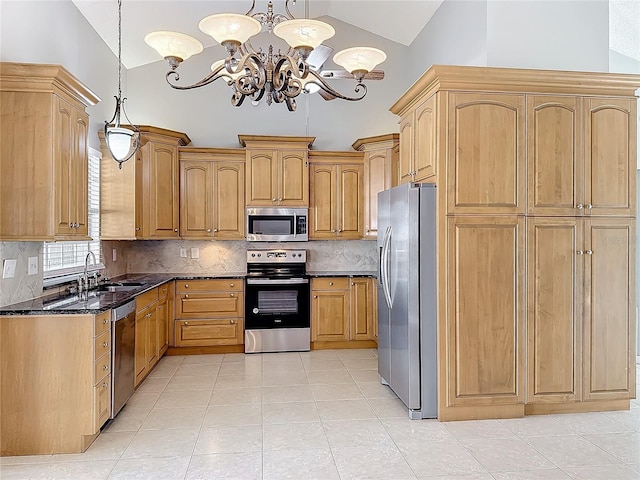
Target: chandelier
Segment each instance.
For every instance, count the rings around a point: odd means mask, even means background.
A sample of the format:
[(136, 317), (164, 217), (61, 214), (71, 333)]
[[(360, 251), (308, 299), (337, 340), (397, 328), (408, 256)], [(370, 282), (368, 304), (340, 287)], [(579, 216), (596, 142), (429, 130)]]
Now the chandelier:
[[(145, 42), (160, 53), (169, 64), (170, 69), (166, 74), (166, 80), (173, 89), (187, 90), (205, 86), (222, 78), (232, 89), (231, 105), (240, 106), (247, 97), (255, 104), (264, 98), (267, 104), (285, 103), (289, 111), (296, 111), (295, 98), (302, 93), (318, 92), (326, 100), (340, 99), (350, 101), (358, 101), (365, 97), (368, 89), (363, 82), (365, 78), (382, 78), (383, 72), (372, 72), (375, 66), (387, 59), (384, 51), (370, 47), (355, 47), (342, 50), (334, 55), (333, 61), (344, 68), (346, 72), (328, 72), (327, 77), (340, 78), (342, 73), (355, 79), (355, 96), (342, 95), (326, 82), (322, 74), (312, 68), (307, 61), (311, 52), (336, 33), (332, 26), (320, 21), (308, 19), (296, 19), (289, 10), (289, 0), (285, 2), (285, 14), (273, 13), (273, 3), (269, 0), (267, 13), (253, 13), (256, 0), (245, 15), (229, 13), (210, 15), (199, 22), (199, 29), (225, 47), (228, 56), (211, 64), (211, 73), (189, 86), (176, 83), (181, 79), (177, 69), (181, 63), (190, 57), (203, 51), (203, 46), (198, 40), (182, 33), (163, 31), (149, 33), (145, 38)], [(266, 52), (251, 45), (250, 38), (262, 31), (263, 27), (285, 41), (290, 46), (286, 52), (275, 51), (270, 44)]]

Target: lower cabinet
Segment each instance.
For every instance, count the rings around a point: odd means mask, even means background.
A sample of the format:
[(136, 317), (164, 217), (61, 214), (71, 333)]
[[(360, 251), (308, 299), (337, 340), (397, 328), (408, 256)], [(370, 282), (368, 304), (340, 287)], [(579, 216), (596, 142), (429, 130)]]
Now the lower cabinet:
[(375, 339), (374, 326), (377, 321), (377, 306), (375, 302), (375, 279), (370, 278), (328, 277), (312, 278), (311, 289), (311, 329), (313, 342), (332, 342), (358, 340), (371, 340)]
[(91, 445), (110, 416), (111, 400), (111, 325), (110, 310), (99, 314), (0, 316), (0, 376), (2, 383), (0, 394), (0, 423), (2, 430), (0, 437), (0, 456), (29, 455), (41, 455), (83, 452)]
[(148, 291), (136, 297), (136, 322), (135, 345), (135, 382), (136, 388), (150, 372), (168, 348), (169, 328), (170, 296), (169, 292), (173, 282), (169, 282), (158, 287)]
[(527, 367), (527, 412), (542, 413), (559, 408), (589, 409), (589, 402), (627, 400), (635, 396), (635, 351), (632, 325), (635, 320), (633, 286), (635, 222), (631, 219), (552, 217), (537, 217), (528, 219), (527, 230), (528, 275)]
[(242, 345), (244, 338), (244, 282), (240, 277), (231, 279), (185, 280), (176, 280), (175, 295), (176, 308), (175, 323), (175, 347), (196, 347), (230, 345)]

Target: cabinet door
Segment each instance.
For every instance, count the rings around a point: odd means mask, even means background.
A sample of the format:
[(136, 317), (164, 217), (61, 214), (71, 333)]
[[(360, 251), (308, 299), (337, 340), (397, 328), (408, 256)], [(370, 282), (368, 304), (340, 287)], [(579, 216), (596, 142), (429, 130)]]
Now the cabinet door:
[(422, 104), (415, 109), (414, 116), (415, 121), (414, 130), (414, 150), (413, 154), (414, 172), (414, 181), (421, 182), (436, 176), (437, 160), (437, 128), (436, 95), (434, 94)]
[(585, 100), (585, 200), (585, 215), (603, 215), (634, 216), (636, 211), (636, 125), (637, 121), (636, 100), (624, 99), (589, 98)]
[(176, 146), (161, 143), (149, 142), (143, 148), (143, 156), (148, 166), (144, 172), (148, 175), (145, 179), (148, 195), (145, 195), (146, 205), (143, 201), (144, 217), (148, 217), (142, 223), (148, 227), (143, 237), (154, 239), (167, 239), (179, 237), (179, 219), (178, 198), (179, 194), (178, 183), (178, 152)]
[(527, 150), (528, 172), (528, 213), (535, 215), (573, 216), (582, 215), (582, 208), (576, 208), (584, 202), (582, 149), (582, 98), (568, 96), (527, 96)]
[(335, 173), (336, 167), (332, 165), (318, 164), (312, 164), (311, 171), (310, 188), (311, 192), (310, 195), (311, 199), (309, 213), (309, 239), (332, 239), (336, 237), (337, 222), (335, 217), (336, 213), (336, 178)]
[(183, 238), (207, 238), (213, 236), (213, 190), (212, 163), (205, 161), (180, 161), (180, 233)]
[(414, 161), (413, 157), (414, 153), (414, 116), (412, 111), (403, 117), (400, 121), (399, 129), (400, 137), (399, 146), (398, 177), (398, 184), (409, 182), (413, 180), (413, 173)]
[(448, 142), (447, 201), (449, 214), (465, 213), (478, 214), (524, 214), (525, 132), (525, 118), (524, 95), (514, 95), (483, 93), (451, 93), (449, 97), (448, 116)]
[(88, 236), (88, 145), (87, 145), (89, 122), (89, 116), (84, 112), (74, 108), (73, 154), (70, 160), (71, 164), (71, 176), (72, 180), (71, 185), (70, 203), (71, 215), (75, 220), (76, 225), (75, 234), (81, 236)]
[(278, 178), (278, 204), (284, 206), (309, 206), (309, 170), (306, 150), (290, 151), (279, 151)]
[(96, 385), (94, 387), (93, 433), (99, 433), (100, 429), (109, 418), (111, 413), (111, 375), (109, 375), (104, 378)]
[(245, 211), (244, 204), (245, 198), (244, 187), (245, 183), (244, 172), (244, 165), (240, 163), (234, 163), (216, 162), (214, 166), (214, 193), (213, 208), (215, 213), (214, 218), (214, 238), (219, 239), (243, 239), (245, 235)]
[(448, 260), (449, 271), (447, 289), (446, 350), (447, 361), (445, 367), (448, 387), (446, 405), (453, 406), (511, 405), (524, 403), (524, 320), (525, 308), (524, 275), (524, 219), (520, 217), (451, 217), (448, 221)]
[(54, 130), (56, 136), (54, 142), (54, 213), (55, 236), (67, 237), (75, 235), (75, 212), (73, 205), (76, 201), (74, 190), (76, 178), (73, 168), (75, 165), (74, 156), (76, 149), (74, 145), (75, 117), (74, 108), (67, 102), (54, 95)]
[(149, 330), (148, 327), (149, 322), (148, 309), (144, 308), (141, 310), (136, 312), (135, 329), (135, 353), (134, 357), (135, 373), (135, 385), (137, 386), (144, 378), (148, 372), (147, 353), (147, 339)]
[(583, 400), (609, 400), (635, 398), (635, 246), (635, 221), (630, 219), (607, 219), (589, 218), (585, 223), (585, 290), (587, 297), (585, 304), (586, 311), (584, 329)]
[(158, 361), (168, 348), (169, 342), (169, 306), (168, 297), (165, 296), (159, 299), (156, 309), (157, 344)]
[(278, 163), (277, 152), (272, 150), (247, 150), (246, 173), (246, 206), (272, 206), (277, 204), (278, 194), (277, 184), (278, 180)]
[(334, 291), (312, 291), (312, 316), (311, 321), (312, 341), (345, 341), (349, 339), (349, 290), (338, 290)]
[(377, 238), (378, 231), (377, 220), (378, 208), (377, 197), (378, 193), (392, 187), (391, 180), (392, 149), (382, 149), (384, 150), (366, 152), (364, 158), (364, 232), (365, 238)]
[(376, 315), (377, 303), (374, 303), (374, 292), (375, 286), (370, 278), (352, 278), (350, 288), (350, 327), (349, 336), (350, 340), (370, 340), (374, 338), (374, 323), (376, 320)]
[(528, 303), (527, 328), (527, 403), (562, 402), (580, 401), (582, 343), (583, 261), (584, 255), (580, 255), (583, 249), (582, 220), (574, 218), (537, 217), (527, 219)]
[(362, 189), (363, 175), (363, 165), (341, 165), (336, 168), (337, 182), (337, 191), (335, 208), (337, 209), (337, 236), (342, 239), (361, 239), (363, 236), (363, 193)]
[(159, 329), (157, 312), (157, 303), (153, 303), (148, 309), (147, 332), (147, 342), (146, 355), (148, 370), (150, 372), (159, 359), (158, 330)]
[(244, 311), (243, 293), (233, 292), (201, 292), (185, 294), (181, 293), (176, 296), (176, 318), (200, 318), (223, 317), (231, 317), (242, 316)]

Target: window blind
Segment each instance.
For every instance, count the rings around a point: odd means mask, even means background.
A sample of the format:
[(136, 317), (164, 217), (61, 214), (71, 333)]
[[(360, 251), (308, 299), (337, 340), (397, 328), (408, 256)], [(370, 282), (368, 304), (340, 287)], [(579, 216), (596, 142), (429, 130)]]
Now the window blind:
[[(88, 174), (88, 232), (93, 241), (65, 242), (45, 242), (43, 250), (43, 273), (45, 278), (61, 276), (81, 272), (84, 268), (86, 255), (91, 251), (95, 254), (97, 263), (103, 268), (102, 261), (101, 246), (99, 237), (100, 227), (100, 169), (101, 153), (89, 147)], [(94, 269), (92, 259), (90, 259), (90, 270)]]

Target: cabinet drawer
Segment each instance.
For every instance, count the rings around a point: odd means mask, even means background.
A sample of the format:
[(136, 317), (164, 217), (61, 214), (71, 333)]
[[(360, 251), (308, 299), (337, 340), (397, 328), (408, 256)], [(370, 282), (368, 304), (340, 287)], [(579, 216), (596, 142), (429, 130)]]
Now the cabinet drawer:
[(219, 316), (230, 317), (243, 316), (244, 307), (243, 294), (235, 292), (223, 292), (219, 293), (195, 293), (179, 294), (176, 299), (176, 318), (196, 318), (221, 317)]
[(312, 290), (345, 290), (349, 288), (349, 277), (327, 277), (325, 278), (316, 278), (312, 279), (312, 284), (311, 286)]
[(98, 384), (105, 376), (111, 373), (111, 352), (109, 351), (97, 360), (94, 364), (94, 384)]
[(136, 307), (138, 311), (157, 300), (158, 298), (158, 287), (148, 291), (137, 296), (136, 297)]
[(111, 328), (110, 321), (111, 323), (111, 311), (109, 310), (95, 316), (94, 325), (94, 336), (98, 336)]
[(187, 293), (191, 291), (243, 291), (243, 284), (244, 280), (241, 278), (234, 278), (232, 279), (215, 279), (193, 280), (180, 280), (176, 281), (176, 293)]
[(105, 333), (94, 339), (94, 362), (101, 358), (105, 353), (110, 351), (111, 347), (111, 337), (110, 332), (105, 332)]
[(94, 433), (98, 432), (110, 416), (111, 410), (111, 375), (108, 375), (94, 387)]
[(233, 345), (242, 344), (244, 331), (242, 318), (226, 318), (228, 319), (208, 320), (200, 320), (176, 321), (176, 346), (201, 346), (224, 345)]

